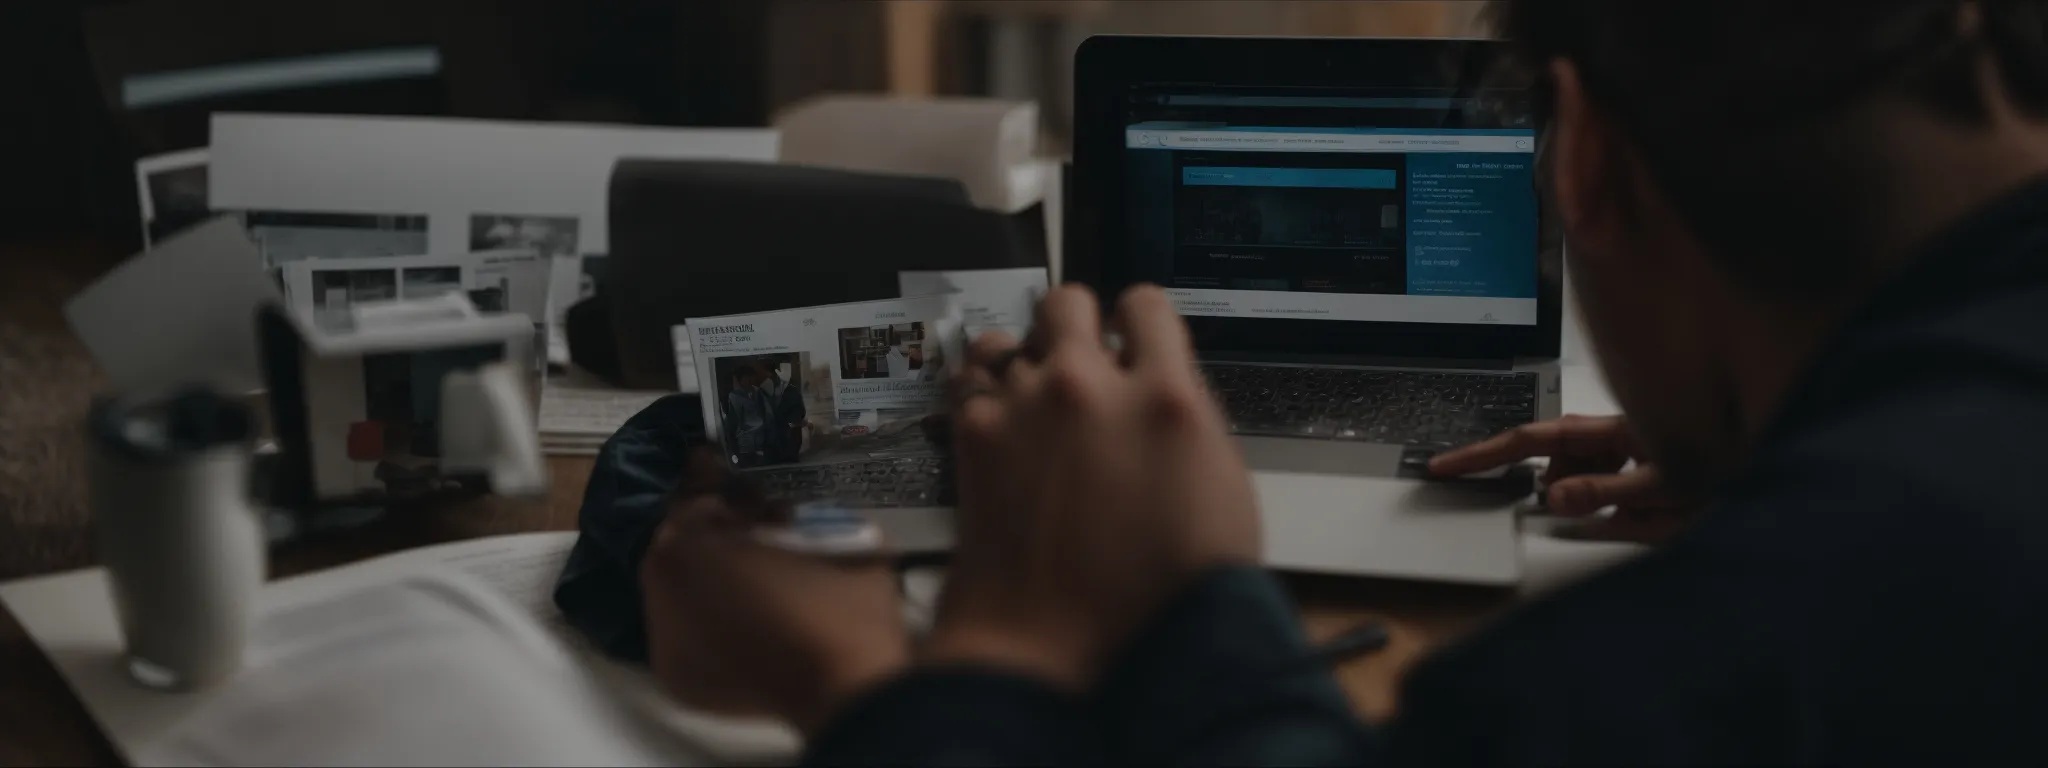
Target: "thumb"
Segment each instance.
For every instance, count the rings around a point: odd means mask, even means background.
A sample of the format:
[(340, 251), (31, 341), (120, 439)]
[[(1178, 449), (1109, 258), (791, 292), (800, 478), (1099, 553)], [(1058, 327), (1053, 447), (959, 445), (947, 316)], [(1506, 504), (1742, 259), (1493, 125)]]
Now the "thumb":
[(1586, 516), (1610, 506), (1655, 506), (1673, 503), (1655, 467), (1640, 467), (1634, 470), (1617, 474), (1576, 476), (1563, 479), (1551, 484), (1546, 493), (1546, 500), (1551, 511), (1561, 516)]

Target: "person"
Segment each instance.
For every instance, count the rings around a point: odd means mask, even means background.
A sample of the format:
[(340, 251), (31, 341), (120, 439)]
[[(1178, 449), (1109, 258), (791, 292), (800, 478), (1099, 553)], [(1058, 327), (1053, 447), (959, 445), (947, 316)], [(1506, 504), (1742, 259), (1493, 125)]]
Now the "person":
[(655, 674), (678, 699), (774, 714), (804, 731), (812, 764), (1214, 763), (1255, 765), (2036, 764), (2048, 761), (2035, 727), (2047, 717), (2048, 519), (2036, 475), (2048, 422), (2048, 37), (2048, 6), (2038, 0), (1905, 0), (1864, 4), (1745, 0), (1506, 0), (1495, 16), (1535, 83), (1543, 135), (1539, 165), (1571, 242), (1573, 287), (1600, 367), (1626, 417), (1541, 423), (1437, 460), (1443, 475), (1538, 454), (1552, 455), (1548, 499), (1563, 512), (1615, 505), (1624, 521), (1673, 507), (1699, 510), (1661, 546), (1527, 605), (1424, 660), (1404, 676), (1397, 717), (1377, 729), (1356, 722), (1328, 673), (1307, 664), (1294, 617), (1271, 579), (1258, 571), (1255, 502), (1219, 416), (1198, 398), (1183, 329), (1158, 289), (1136, 289), (1118, 300), (1119, 354), (1101, 349), (1094, 300), (1072, 287), (1050, 293), (1025, 343), (979, 339), (962, 372), (954, 427), (960, 486), (957, 551), (932, 630), (914, 653), (905, 641), (887, 572), (870, 564), (811, 560), (753, 545), (734, 532), (759, 513), (744, 501), (704, 493), (680, 495), (642, 564)]
[(760, 461), (768, 447), (772, 419), (773, 405), (762, 390), (763, 376), (758, 366), (750, 362), (738, 366), (731, 375), (732, 385), (727, 397), (731, 449), (741, 464), (749, 464)]
[(773, 426), (767, 440), (766, 461), (782, 463), (797, 461), (802, 450), (807, 412), (800, 388), (784, 380), (779, 371), (780, 367), (772, 357), (759, 362), (757, 366), (761, 380), (761, 388), (770, 406), (770, 422)]
[(894, 379), (911, 377), (913, 371), (911, 367), (909, 354), (905, 346), (905, 341), (900, 333), (892, 331), (889, 339), (890, 345), (884, 354), (887, 377)]

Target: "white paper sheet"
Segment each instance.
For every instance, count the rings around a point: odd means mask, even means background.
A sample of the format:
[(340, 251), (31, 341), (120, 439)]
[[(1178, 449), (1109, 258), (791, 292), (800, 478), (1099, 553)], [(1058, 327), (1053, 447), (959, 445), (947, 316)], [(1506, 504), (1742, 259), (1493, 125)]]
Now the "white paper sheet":
[[(912, 423), (939, 409), (949, 366), (957, 366), (962, 347), (958, 293), (944, 294), (688, 320), (705, 423), (731, 456), (759, 456), (763, 462), (786, 463), (817, 453), (836, 441), (866, 439)], [(803, 411), (788, 423), (770, 423), (774, 416), (793, 413), (790, 403), (800, 398)], [(798, 425), (801, 445), (782, 443), (790, 423)], [(738, 420), (727, 425), (727, 412)]]
[(266, 617), (266, 629), (276, 633), (269, 658), (257, 660), (174, 728), (156, 762), (205, 765), (658, 765), (689, 757), (687, 746), (655, 729), (580, 670), (572, 657), (491, 589), (458, 572), (430, 571), (305, 602)]
[(987, 331), (1002, 331), (1021, 341), (1029, 330), (1037, 302), (1048, 291), (1048, 271), (1043, 268), (1020, 268), (1016, 269), (948, 271), (906, 271), (899, 273), (899, 290), (904, 297), (952, 293), (959, 294), (963, 327), (968, 339)]
[(144, 248), (148, 250), (156, 240), (209, 218), (207, 199), (208, 150), (202, 148), (167, 153), (140, 159), (135, 164)]
[(566, 371), (549, 376), (543, 384), (539, 407), (538, 424), (545, 452), (556, 455), (592, 453), (626, 421), (655, 401), (671, 393), (658, 391), (628, 390), (613, 388), (587, 372), (572, 368)]
[(185, 231), (128, 260), (71, 299), (64, 308), (66, 319), (107, 375), (113, 391), (144, 394), (190, 383), (209, 384), (230, 392), (246, 392), (263, 386), (254, 321), (258, 307), (282, 300), (276, 284), (261, 271), (254, 246), (232, 218), (223, 217)]
[(549, 268), (547, 304), (548, 332), (548, 362), (553, 365), (564, 366), (570, 363), (570, 353), (566, 332), (566, 314), (576, 303), (593, 296), (606, 259), (605, 254), (583, 254), (578, 256), (554, 257)]
[(678, 384), (678, 391), (685, 393), (700, 393), (701, 384), (697, 373), (694, 348), (687, 325), (672, 326), (672, 347)]
[(465, 292), (484, 314), (509, 313), (523, 315), (536, 324), (543, 321), (547, 312), (548, 263), (531, 251), (490, 251), (455, 255), (316, 259), (286, 263), (281, 269), (288, 300), (295, 311), (324, 328), (346, 327), (351, 308), (359, 304), (406, 299), (422, 299), (453, 292)]
[(573, 435), (578, 434), (608, 437), (634, 415), (668, 393), (602, 388), (588, 389), (550, 384), (544, 387), (540, 407), (539, 427), (543, 435)]
[[(458, 253), (495, 246), (477, 246), (508, 218), (547, 224), (549, 242), (561, 242), (560, 219), (575, 222), (574, 246), (567, 255), (608, 252), (607, 193), (612, 166), (619, 158), (706, 159), (772, 162), (778, 158), (778, 133), (763, 129), (660, 128), (400, 117), (322, 116), (224, 113), (212, 116), (209, 201), (215, 210), (298, 211), (426, 217), (428, 253)], [(521, 237), (515, 225), (499, 235)]]
[(860, 171), (948, 178), (960, 181), (976, 206), (1005, 213), (1016, 213), (1042, 200), (1045, 177), (1033, 163), (1039, 136), (1039, 111), (1037, 103), (979, 98), (952, 98), (917, 100), (855, 94), (837, 94), (804, 101), (777, 115), (776, 126), (783, 134), (782, 157), (787, 162)]
[[(430, 568), (450, 568), (481, 580), (542, 621), (575, 652), (578, 662), (632, 705), (706, 753), (670, 756), (678, 764), (763, 763), (792, 760), (799, 746), (796, 734), (777, 724), (712, 716), (683, 710), (666, 701), (645, 672), (599, 658), (563, 625), (550, 599), (553, 583), (576, 536), (570, 531), (492, 537), (411, 550), (270, 584), (262, 592), (263, 617), (277, 616), (288, 609)], [(59, 670), (119, 752), (139, 766), (181, 763), (168, 752), (177, 725), (192, 712), (219, 696), (222, 689), (180, 694), (151, 691), (130, 683), (120, 665), (121, 640), (103, 569), (91, 569), (0, 584), (0, 599)], [(251, 658), (256, 665), (289, 653), (289, 634), (270, 624), (260, 625)]]

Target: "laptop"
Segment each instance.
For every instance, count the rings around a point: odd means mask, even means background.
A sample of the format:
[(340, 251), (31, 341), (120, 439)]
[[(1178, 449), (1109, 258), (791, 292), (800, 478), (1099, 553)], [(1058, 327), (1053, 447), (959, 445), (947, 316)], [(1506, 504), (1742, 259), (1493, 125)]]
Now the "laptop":
[(1487, 41), (1104, 36), (1088, 39), (1077, 54), (1075, 140), (1068, 274), (1088, 276), (1107, 302), (1128, 285), (1149, 281), (1164, 286), (1188, 321), (1205, 374), (1257, 479), (1270, 564), (1285, 569), (1495, 584), (1513, 584), (1521, 576), (1516, 510), (1528, 501), (1534, 482), (1524, 471), (1446, 480), (1427, 477), (1426, 462), (1436, 453), (1558, 414), (1562, 241), (1535, 184), (1536, 136), (1525, 88), (1496, 78), (1499, 44)]

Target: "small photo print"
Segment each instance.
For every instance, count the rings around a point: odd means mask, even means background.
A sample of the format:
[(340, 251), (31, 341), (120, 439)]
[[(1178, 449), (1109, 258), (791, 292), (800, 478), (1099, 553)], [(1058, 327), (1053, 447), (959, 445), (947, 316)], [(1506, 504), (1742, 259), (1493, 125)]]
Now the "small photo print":
[(470, 246), (473, 251), (519, 249), (535, 251), (543, 259), (558, 256), (573, 256), (577, 254), (578, 221), (575, 217), (559, 216), (529, 216), (490, 214), (478, 214), (471, 217), (470, 230)]
[(925, 322), (906, 323), (839, 329), (837, 335), (839, 346), (839, 378), (843, 380), (872, 379), (934, 379), (938, 369), (937, 365), (927, 366)]
[(311, 259), (424, 255), (428, 249), (428, 221), (425, 215), (348, 214), (262, 211), (243, 212), (243, 223), (264, 257), (265, 267), (276, 267), (286, 263)]
[(827, 368), (809, 372), (810, 354), (801, 352), (726, 357), (713, 360), (723, 445), (735, 466), (746, 467), (797, 462), (804, 452), (811, 395), (820, 388), (812, 383), (812, 374), (828, 376)]
[(321, 327), (331, 329), (346, 329), (353, 326), (351, 310), (356, 304), (379, 301), (389, 301), (398, 298), (398, 271), (389, 269), (315, 270), (311, 275), (315, 323)]
[(155, 243), (184, 229), (207, 220), (211, 214), (208, 205), (208, 166), (203, 164), (162, 170), (148, 175), (146, 185), (153, 212), (147, 231), (150, 243)]

